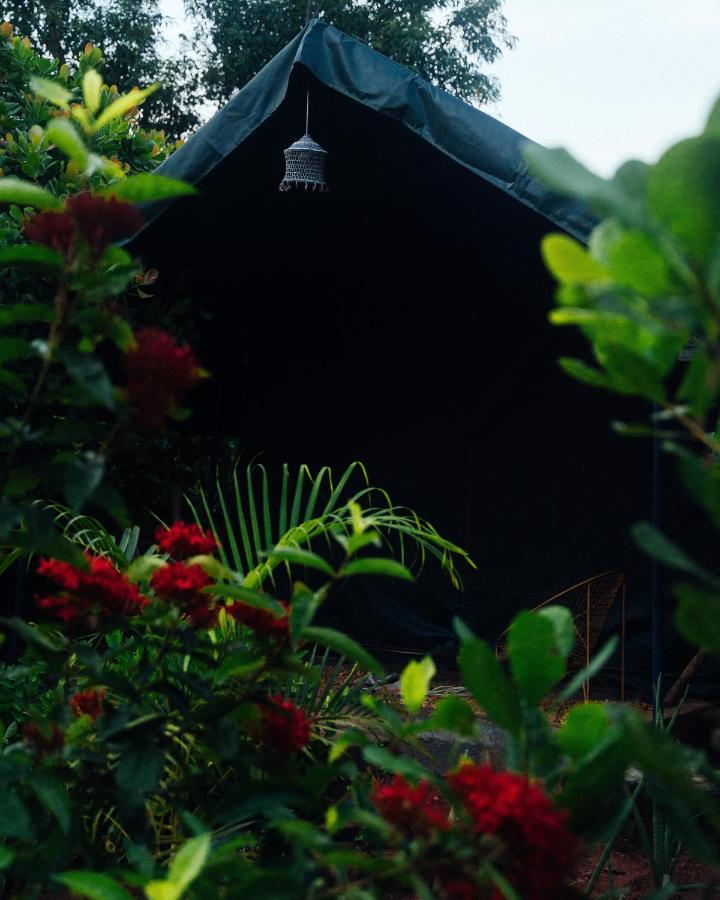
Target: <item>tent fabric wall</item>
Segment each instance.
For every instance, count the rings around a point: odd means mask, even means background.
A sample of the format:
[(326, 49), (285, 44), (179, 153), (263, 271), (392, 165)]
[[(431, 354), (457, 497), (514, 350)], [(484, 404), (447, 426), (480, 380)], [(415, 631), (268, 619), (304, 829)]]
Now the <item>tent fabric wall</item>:
[[(556, 366), (557, 356), (587, 352), (577, 334), (548, 324), (554, 287), (538, 254), (541, 237), (557, 225), (579, 237), (587, 236), (593, 220), (579, 205), (552, 196), (527, 176), (521, 158), (523, 136), (453, 98), (329, 26), (315, 22), (297, 38), (158, 171), (197, 184), (201, 196), (146, 210), (147, 224), (133, 248), (162, 273), (159, 287), (169, 299), (185, 291), (210, 318), (207, 324), (194, 320), (201, 357), (214, 374), (202, 390), (187, 428), (238, 438), (249, 457), (259, 450), (270, 472), (284, 463), (341, 468), (358, 458), (367, 465), (372, 482), (389, 490), (394, 501), (414, 508), (450, 539), (468, 548), (476, 562), (460, 594), (431, 566), (415, 587), (371, 581), (340, 590), (328, 606), (332, 620), (367, 642), (432, 651), (452, 645), (452, 615), (459, 614), (491, 641), (505, 628), (514, 612), (598, 572), (618, 568), (627, 574), (633, 666), (648, 669), (648, 563), (630, 542), (629, 526), (650, 514), (650, 447), (612, 435), (609, 420), (644, 415), (630, 401), (592, 391), (568, 379)], [(311, 87), (311, 133), (328, 151), (329, 194), (279, 193), (284, 149), (303, 132), (306, 88)], [(680, 668), (690, 653), (675, 640), (673, 665)]]

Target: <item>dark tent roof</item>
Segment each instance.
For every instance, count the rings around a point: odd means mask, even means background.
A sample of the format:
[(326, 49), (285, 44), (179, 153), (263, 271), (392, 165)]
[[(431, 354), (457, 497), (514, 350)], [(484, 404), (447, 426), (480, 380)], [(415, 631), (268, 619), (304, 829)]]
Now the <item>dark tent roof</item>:
[[(402, 124), (449, 157), (580, 239), (585, 241), (594, 223), (586, 210), (578, 204), (550, 193), (528, 174), (521, 150), (528, 139), (502, 123), (425, 81), (414, 73), (326, 23), (314, 20), (243, 88), (203, 127), (157, 170), (164, 175), (179, 178), (196, 185), (270, 117), (285, 99), (292, 72), (297, 65), (305, 66), (320, 83)], [(151, 222), (164, 206), (158, 203), (146, 218)]]

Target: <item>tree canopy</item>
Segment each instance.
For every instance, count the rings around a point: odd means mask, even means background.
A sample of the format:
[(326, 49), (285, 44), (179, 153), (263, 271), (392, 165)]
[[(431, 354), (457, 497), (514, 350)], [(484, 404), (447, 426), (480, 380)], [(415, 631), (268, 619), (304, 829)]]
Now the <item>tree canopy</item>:
[(210, 100), (223, 101), (241, 87), (301, 30), (310, 18), (320, 18), (350, 34), (453, 94), (478, 105), (497, 100), (501, 91), (498, 80), (483, 70), (483, 65), (493, 62), (515, 43), (502, 12), (503, 0), (282, 0), (186, 0), (187, 11), (198, 22), (204, 36), (203, 84)]

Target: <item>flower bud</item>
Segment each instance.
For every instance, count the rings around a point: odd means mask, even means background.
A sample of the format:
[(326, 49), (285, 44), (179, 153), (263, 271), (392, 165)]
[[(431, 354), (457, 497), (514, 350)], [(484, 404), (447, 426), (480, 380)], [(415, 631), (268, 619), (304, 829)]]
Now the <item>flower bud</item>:
[(14, 144), (14, 137), (12, 133), (8, 132), (5, 136), (5, 140), (7, 144)]
[(31, 41), (28, 37), (24, 37), (21, 42), (22, 46), (26, 49), (31, 49), (32, 47)]
[(12, 25), (9, 21), (5, 20), (0, 25), (0, 33), (6, 40), (10, 40), (13, 36), (13, 29)]
[(80, 174), (80, 168), (78, 164), (75, 160), (70, 160), (66, 166), (66, 174), (68, 178), (73, 179), (77, 179)]
[(69, 68), (67, 64), (63, 63), (60, 67), (59, 72), (59, 76), (63, 81), (67, 81), (69, 77)]
[(91, 42), (87, 42), (85, 46), (83, 51), (83, 55), (87, 57), (88, 57), (92, 54), (94, 47), (94, 46)]
[(38, 124), (34, 124), (28, 131), (28, 136), (32, 145), (35, 146), (39, 146), (43, 139), (44, 135), (44, 129)]

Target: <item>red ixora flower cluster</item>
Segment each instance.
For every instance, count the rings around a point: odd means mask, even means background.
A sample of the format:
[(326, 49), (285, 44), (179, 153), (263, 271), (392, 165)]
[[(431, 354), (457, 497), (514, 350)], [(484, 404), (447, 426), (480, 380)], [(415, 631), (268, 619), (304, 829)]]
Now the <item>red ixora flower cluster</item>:
[(158, 528), (155, 536), (157, 545), (161, 551), (179, 560), (183, 560), (194, 556), (212, 554), (219, 546), (210, 531), (204, 531), (195, 524), (188, 524), (178, 520), (168, 529)]
[(286, 753), (291, 753), (299, 751), (309, 742), (311, 735), (311, 722), (302, 709), (298, 708), (290, 701), (279, 695), (272, 695), (267, 698), (267, 702), (261, 707), (261, 718), (259, 734), (260, 740), (267, 746)]
[(132, 235), (141, 227), (143, 221), (138, 211), (131, 205), (112, 196), (108, 197), (88, 192), (84, 192), (67, 199), (62, 211), (46, 211), (35, 214), (24, 226), (24, 234), (30, 241), (44, 245), (58, 252), (68, 261), (75, 255), (80, 237), (84, 239), (94, 259), (98, 260), (110, 243)]
[(64, 732), (56, 723), (39, 725), (33, 722), (27, 722), (23, 727), (23, 737), (25, 742), (33, 751), (36, 757), (40, 759), (57, 752), (63, 748), (65, 740)]
[(434, 787), (428, 781), (421, 781), (414, 787), (403, 777), (396, 774), (389, 783), (383, 784), (375, 783), (371, 795), (371, 800), (383, 818), (408, 836), (427, 836), (436, 831), (446, 831), (449, 827), (449, 811)]
[(214, 606), (213, 598), (203, 592), (203, 588), (210, 586), (214, 580), (197, 564), (188, 565), (182, 562), (175, 562), (156, 569), (151, 578), (151, 585), (159, 597), (166, 601), (177, 605), (193, 627), (211, 628), (217, 623), (217, 611)]
[[(461, 799), (477, 834), (494, 836), (500, 840), (504, 851), (498, 866), (525, 900), (544, 900), (562, 895), (564, 883), (570, 874), (577, 857), (578, 842), (566, 827), (567, 813), (558, 809), (540, 787), (523, 775), (505, 772), (495, 772), (488, 766), (465, 763), (458, 771), (447, 776), (448, 784)], [(502, 894), (495, 892), (490, 896), (499, 898)]]
[(238, 622), (254, 631), (259, 637), (270, 638), (283, 641), (289, 637), (290, 615), (290, 605), (285, 601), (279, 600), (280, 603), (286, 611), (285, 615), (275, 617), (270, 612), (247, 604), (240, 601), (236, 601), (226, 607), (226, 613)]
[(98, 690), (90, 688), (75, 694), (70, 698), (69, 703), (73, 716), (78, 717), (82, 715), (88, 715), (95, 722), (103, 712), (103, 705), (106, 695), (106, 691), (102, 689)]
[(38, 573), (54, 583), (61, 590), (56, 595), (37, 598), (37, 605), (67, 623), (85, 619), (97, 611), (107, 615), (131, 616), (139, 613), (148, 602), (137, 589), (106, 557), (86, 555), (89, 569), (82, 570), (66, 562), (53, 559), (42, 559), (38, 567)]
[(124, 364), (127, 380), (125, 394), (136, 424), (149, 429), (164, 429), (168, 414), (178, 407), (179, 398), (195, 384), (203, 374), (191, 346), (179, 346), (175, 337), (160, 329), (148, 327), (135, 332), (135, 345), (125, 353)]

